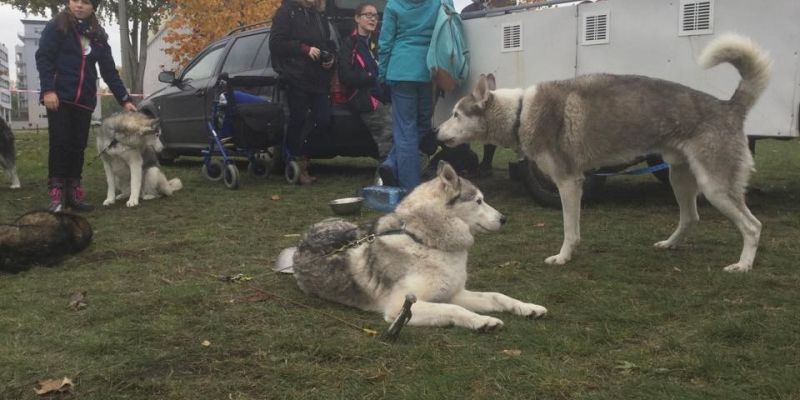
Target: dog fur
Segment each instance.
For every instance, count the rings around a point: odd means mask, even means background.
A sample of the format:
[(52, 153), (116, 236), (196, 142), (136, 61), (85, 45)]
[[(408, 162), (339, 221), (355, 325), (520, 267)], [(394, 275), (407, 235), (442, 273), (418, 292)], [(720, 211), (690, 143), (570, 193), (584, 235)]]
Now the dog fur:
[(65, 256), (79, 252), (90, 245), (93, 233), (91, 226), (85, 218), (74, 214), (64, 213), (54, 213), (46, 211), (36, 211), (25, 214), (9, 225), (0, 225), (0, 270), (14, 272), (32, 264), (52, 264), (57, 262)]
[[(418, 300), (413, 306), (409, 325), (428, 326), (458, 326), (476, 330), (490, 330), (503, 326), (502, 320), (478, 313), (507, 312), (526, 317), (537, 318), (548, 312), (544, 307), (519, 301), (499, 293), (466, 291), (468, 252), (474, 241), (474, 234), (500, 230), (506, 218), (484, 201), (482, 193), (466, 179), (460, 178), (449, 164), (441, 163), (437, 177), (420, 185), (399, 204), (394, 212), (381, 217), (371, 227), (360, 227), (340, 219), (328, 219), (312, 226), (298, 247), (285, 250), (283, 255), (293, 257), (294, 275), (299, 287), (306, 293), (360, 309), (382, 313), (387, 323), (399, 316), (406, 294), (414, 294)], [(346, 243), (368, 235), (375, 234), (374, 240), (331, 254)]]
[(760, 238), (761, 224), (751, 213), (745, 203), (745, 190), (754, 164), (742, 126), (747, 113), (765, 89), (769, 80), (771, 61), (764, 51), (749, 39), (734, 35), (723, 35), (710, 43), (700, 56), (700, 64), (707, 68), (726, 62), (735, 66), (742, 78), (730, 100), (722, 100), (676, 83), (643, 76), (596, 74), (581, 76), (570, 80), (546, 82), (524, 89), (494, 89), (494, 76), (482, 77), (472, 93), (459, 100), (451, 117), (439, 127), (438, 138), (450, 147), (470, 141), (486, 142), (519, 149), (554, 181), (559, 191), (563, 210), (564, 240), (559, 253), (544, 260), (550, 264), (564, 264), (570, 260), (580, 240), (579, 218), (584, 172), (599, 167), (625, 163), (643, 154), (658, 153), (670, 164), (670, 181), (680, 209), (680, 220), (677, 228), (670, 237), (654, 244), (659, 248), (674, 248), (684, 239), (689, 228), (699, 220), (696, 202), (699, 193), (735, 224), (744, 239), (739, 261), (726, 267), (727, 272), (745, 272), (751, 270)]
[(9, 180), (11, 189), (17, 189), (21, 187), (16, 168), (16, 161), (15, 138), (13, 133), (10, 127), (3, 118), (0, 118), (0, 166), (5, 170)]
[(104, 166), (108, 188), (104, 206), (113, 205), (117, 199), (128, 197), (126, 207), (136, 207), (139, 203), (139, 199), (148, 200), (171, 195), (183, 187), (179, 178), (168, 180), (160, 168), (156, 154), (164, 148), (158, 136), (158, 121), (140, 113), (121, 112), (108, 117), (103, 123), (97, 138), (97, 149)]

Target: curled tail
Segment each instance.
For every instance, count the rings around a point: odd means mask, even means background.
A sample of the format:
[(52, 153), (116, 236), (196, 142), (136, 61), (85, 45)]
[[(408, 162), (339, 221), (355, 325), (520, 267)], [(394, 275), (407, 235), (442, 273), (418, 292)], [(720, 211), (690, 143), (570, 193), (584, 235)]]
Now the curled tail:
[(699, 64), (705, 68), (710, 68), (724, 62), (732, 64), (739, 72), (742, 78), (730, 101), (745, 110), (749, 110), (765, 89), (769, 80), (772, 61), (766, 52), (750, 39), (745, 37), (733, 34), (725, 34), (712, 41), (703, 51), (698, 60)]

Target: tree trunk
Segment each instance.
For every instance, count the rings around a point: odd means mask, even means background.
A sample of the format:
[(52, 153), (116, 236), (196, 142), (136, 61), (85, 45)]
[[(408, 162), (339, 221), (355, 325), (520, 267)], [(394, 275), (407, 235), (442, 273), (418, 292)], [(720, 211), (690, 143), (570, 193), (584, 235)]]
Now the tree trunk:
[(120, 30), (120, 38), (122, 70), (122, 80), (127, 88), (132, 88), (132, 73), (133, 69), (131, 57), (131, 43), (128, 23), (127, 2), (126, 0), (120, 0), (118, 3), (118, 19)]

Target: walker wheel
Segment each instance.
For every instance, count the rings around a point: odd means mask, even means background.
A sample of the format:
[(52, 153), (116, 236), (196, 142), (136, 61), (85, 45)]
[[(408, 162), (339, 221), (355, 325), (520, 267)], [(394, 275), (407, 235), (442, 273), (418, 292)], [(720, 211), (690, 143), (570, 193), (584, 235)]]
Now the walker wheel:
[(299, 164), (295, 161), (291, 161), (286, 164), (285, 171), (285, 177), (288, 183), (293, 184), (297, 184), (299, 180), (300, 173), (300, 169)]
[(202, 173), (204, 177), (211, 181), (217, 181), (223, 178), (224, 164), (218, 160), (213, 159), (208, 162), (203, 164), (202, 169)]
[(248, 172), (252, 175), (261, 178), (267, 177), (270, 172), (270, 164), (269, 160), (267, 160), (256, 158), (252, 158), (248, 164)]
[(227, 188), (233, 190), (238, 189), (239, 185), (240, 178), (239, 171), (235, 164), (226, 164), (223, 176), (223, 182)]

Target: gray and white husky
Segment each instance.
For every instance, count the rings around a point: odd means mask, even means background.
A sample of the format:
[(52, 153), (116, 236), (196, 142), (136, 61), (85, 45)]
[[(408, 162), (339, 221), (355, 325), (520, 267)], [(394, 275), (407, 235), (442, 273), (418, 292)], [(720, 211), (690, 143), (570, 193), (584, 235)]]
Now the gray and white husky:
[(600, 74), (585, 75), (570, 80), (546, 82), (524, 89), (495, 89), (494, 76), (482, 77), (473, 92), (463, 98), (455, 105), (452, 116), (439, 127), (438, 139), (451, 146), (473, 141), (495, 144), (519, 149), (554, 181), (559, 191), (563, 210), (564, 240), (559, 253), (545, 259), (548, 264), (563, 264), (570, 260), (580, 240), (579, 221), (584, 172), (598, 167), (625, 163), (644, 154), (659, 153), (670, 165), (670, 181), (680, 209), (680, 222), (670, 237), (654, 244), (659, 248), (674, 248), (683, 240), (690, 226), (698, 221), (696, 198), (700, 192), (739, 229), (743, 237), (743, 248), (739, 261), (726, 267), (725, 271), (742, 272), (751, 270), (760, 237), (761, 224), (751, 213), (745, 203), (745, 189), (754, 164), (742, 126), (747, 113), (765, 89), (769, 80), (771, 60), (753, 41), (740, 36), (723, 34), (704, 49), (698, 62), (706, 68), (725, 62), (732, 64), (742, 77), (732, 97), (724, 101), (677, 83), (641, 76)]
[[(168, 180), (160, 168), (156, 154), (164, 148), (158, 136), (158, 121), (138, 112), (122, 112), (113, 115), (104, 120), (96, 141), (98, 153), (103, 162), (108, 187), (104, 206), (112, 205), (118, 199), (128, 198), (126, 203), (127, 207), (136, 207), (139, 203), (139, 199), (150, 200), (163, 196), (169, 196), (183, 187), (179, 178)], [(120, 195), (116, 194), (119, 189)]]
[(10, 189), (16, 189), (20, 188), (20, 182), (17, 174), (16, 165), (16, 159), (15, 138), (13, 132), (10, 127), (3, 118), (0, 118), (0, 166), (5, 170), (10, 182)]
[[(414, 294), (418, 300), (411, 309), (412, 316), (408, 324), (420, 326), (458, 326), (476, 330), (490, 330), (503, 326), (502, 320), (479, 313), (508, 312), (525, 317), (538, 318), (548, 311), (542, 306), (522, 302), (499, 293), (466, 291), (468, 252), (474, 241), (474, 234), (498, 231), (507, 219), (485, 202), (482, 193), (469, 181), (459, 177), (449, 164), (441, 163), (435, 178), (420, 185), (399, 203), (395, 211), (380, 218), (370, 228), (359, 227), (341, 219), (328, 219), (312, 226), (298, 247), (284, 250), (281, 257), (293, 257), (294, 276), (302, 291), (328, 300), (363, 309), (382, 313), (387, 323), (399, 316), (406, 294)], [(374, 235), (364, 243), (340, 252), (332, 252), (346, 243)]]

